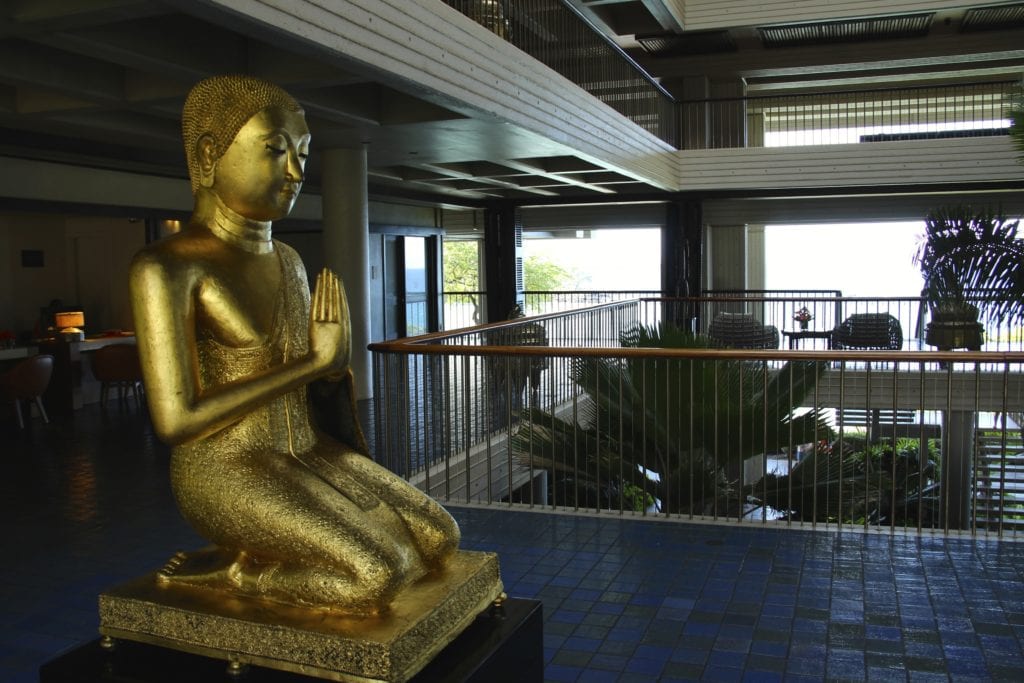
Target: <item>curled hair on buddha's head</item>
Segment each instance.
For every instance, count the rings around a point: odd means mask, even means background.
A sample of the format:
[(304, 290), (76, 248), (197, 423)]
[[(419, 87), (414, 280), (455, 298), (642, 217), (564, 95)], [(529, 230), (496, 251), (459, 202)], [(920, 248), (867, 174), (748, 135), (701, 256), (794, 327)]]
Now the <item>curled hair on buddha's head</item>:
[(230, 145), (239, 131), (252, 116), (270, 107), (276, 107), (295, 112), (303, 112), (302, 107), (294, 98), (277, 85), (261, 79), (245, 75), (225, 75), (211, 77), (197, 83), (187, 96), (182, 113), (182, 132), (193, 195), (200, 185), (201, 171), (197, 145), (201, 137), (207, 134), (211, 135), (215, 144), (216, 159), (220, 157)]

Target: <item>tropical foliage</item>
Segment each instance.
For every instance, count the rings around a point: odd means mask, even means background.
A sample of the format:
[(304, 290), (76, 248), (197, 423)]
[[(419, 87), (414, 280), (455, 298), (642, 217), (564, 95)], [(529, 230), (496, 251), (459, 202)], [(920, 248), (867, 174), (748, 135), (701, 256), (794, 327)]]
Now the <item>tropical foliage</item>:
[(919, 518), (926, 527), (939, 523), (939, 453), (937, 440), (926, 439), (925, 458), (921, 456), (920, 439), (903, 438), (871, 444), (854, 435), (832, 443), (820, 442), (812, 453), (795, 464), (787, 476), (770, 475), (750, 488), (749, 495), (794, 520), (878, 525), (917, 526)]
[[(570, 373), (585, 397), (568, 413), (526, 410), (513, 437), (513, 451), (524, 466), (549, 469), (554, 476), (553, 504), (627, 508), (646, 507), (649, 499), (636, 496), (636, 488), (656, 499), (658, 508), (667, 512), (717, 512), (734, 493), (743, 461), (754, 455), (782, 450), (790, 445), (827, 437), (829, 430), (822, 415), (813, 410), (795, 410), (815, 385), (825, 364), (817, 361), (792, 361), (777, 369), (765, 363), (706, 356), (687, 358), (578, 358)], [(708, 349), (710, 340), (672, 327), (649, 328), (638, 325), (621, 335), (624, 347), (691, 349)]]
[(925, 218), (925, 234), (914, 259), (919, 266), (925, 281), (925, 295), (934, 309), (968, 309), (977, 302), (993, 322), (1000, 323), (1007, 320), (1013, 323), (1024, 322), (1024, 244), (1017, 237), (1018, 220), (1011, 221), (987, 208), (976, 209), (966, 205), (936, 208)]

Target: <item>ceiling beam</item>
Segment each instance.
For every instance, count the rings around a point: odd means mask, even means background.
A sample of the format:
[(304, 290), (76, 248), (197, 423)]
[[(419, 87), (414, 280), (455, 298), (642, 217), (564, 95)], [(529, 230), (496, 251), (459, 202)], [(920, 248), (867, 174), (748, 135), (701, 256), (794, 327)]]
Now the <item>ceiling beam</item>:
[(553, 192), (536, 188), (526, 187), (520, 184), (486, 176), (477, 176), (470, 173), (459, 171), (444, 165), (418, 163), (409, 165), (415, 168), (425, 169), (455, 179), (471, 180), (475, 182), (500, 188), (511, 189), (543, 196), (552, 196), (558, 194)]
[(537, 166), (514, 160), (502, 160), (500, 163), (514, 169), (553, 180), (556, 180), (561, 183), (571, 185), (602, 194), (615, 194), (615, 191), (600, 185), (596, 185), (579, 180), (571, 176), (558, 173), (549, 172)]

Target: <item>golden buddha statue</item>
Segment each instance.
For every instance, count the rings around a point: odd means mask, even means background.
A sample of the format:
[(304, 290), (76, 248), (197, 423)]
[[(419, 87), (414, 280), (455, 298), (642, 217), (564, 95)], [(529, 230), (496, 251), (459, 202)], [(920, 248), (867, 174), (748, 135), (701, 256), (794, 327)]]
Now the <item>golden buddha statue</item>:
[(244, 76), (223, 76), (202, 81), (190, 92), (183, 111), (183, 134), (195, 205), (189, 224), (180, 233), (146, 247), (134, 260), (129, 281), (137, 336), (153, 423), (159, 438), (172, 445), (171, 484), (183, 517), (216, 548), (175, 556), (158, 575), (166, 584), (207, 587), (281, 603), (372, 615), (382, 613), (402, 588), (443, 568), (458, 548), (458, 525), (440, 504), (358, 451), (362, 435), (354, 433), (349, 444), (326, 435), (311, 419), (307, 385), (318, 379), (349, 381), (350, 317), (341, 281), (325, 268), (310, 294), (304, 267), (295, 250), (271, 238), (272, 221), (287, 216), (301, 188), (311, 137), (300, 105), (274, 84)]

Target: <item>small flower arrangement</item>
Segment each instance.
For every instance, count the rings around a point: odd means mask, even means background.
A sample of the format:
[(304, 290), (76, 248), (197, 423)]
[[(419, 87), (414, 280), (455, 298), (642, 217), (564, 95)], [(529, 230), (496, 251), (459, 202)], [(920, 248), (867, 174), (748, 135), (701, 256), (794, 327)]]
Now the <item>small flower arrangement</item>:
[(8, 330), (0, 330), (0, 348), (11, 348), (15, 345), (16, 337), (12, 331)]
[(809, 321), (814, 317), (810, 310), (805, 306), (795, 311), (793, 316), (793, 320), (799, 323), (801, 329), (807, 329)]

